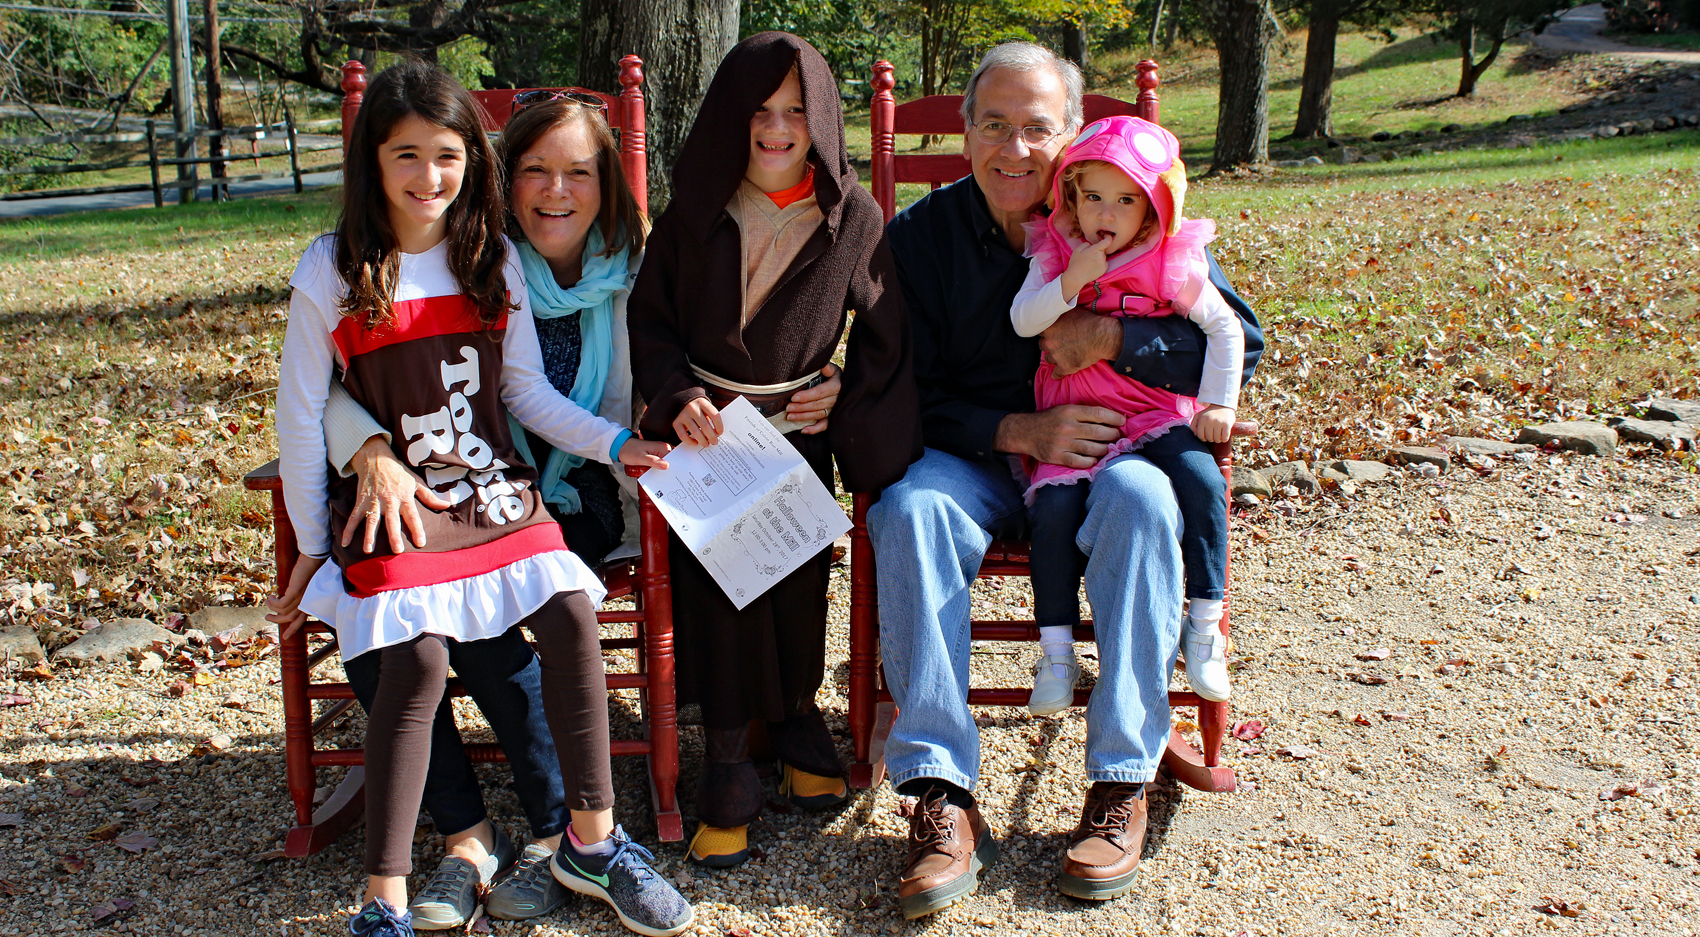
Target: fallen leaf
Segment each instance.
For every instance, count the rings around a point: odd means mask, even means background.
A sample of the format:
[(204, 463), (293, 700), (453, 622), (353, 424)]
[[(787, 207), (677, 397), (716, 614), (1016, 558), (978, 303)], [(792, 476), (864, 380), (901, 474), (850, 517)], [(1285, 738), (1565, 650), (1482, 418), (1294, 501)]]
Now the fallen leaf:
[(1261, 737), (1267, 728), (1259, 720), (1249, 720), (1240, 723), (1233, 728), (1232, 733), (1233, 737), (1242, 741), (1250, 741)]
[(1535, 905), (1533, 909), (1540, 913), (1571, 918), (1581, 917), (1582, 909), (1578, 906), (1573, 906), (1565, 902), (1548, 897), (1543, 899), (1543, 904)]
[(117, 837), (123, 826), (122, 822), (112, 822), (96, 828), (88, 833), (88, 839), (96, 841), (110, 841)]
[(45, 681), (53, 679), (54, 675), (52, 669), (44, 658), (31, 666), (19, 671), (18, 676), (22, 680)]
[(736, 926), (727, 929), (725, 932), (725, 937), (755, 937), (754, 933), (748, 927), (742, 926)]
[(1628, 796), (1658, 796), (1664, 793), (1664, 786), (1657, 781), (1649, 779), (1638, 782), (1623, 782), (1598, 794), (1600, 801), (1616, 801)]
[(115, 920), (122, 920), (128, 917), (135, 907), (134, 902), (127, 899), (119, 898), (105, 901), (91, 909), (94, 922), (98, 923), (115, 916)]
[(1300, 745), (1284, 747), (1276, 750), (1278, 754), (1286, 755), (1296, 760), (1302, 760), (1312, 758), (1317, 756), (1319, 752), (1308, 747)]
[(57, 857), (54, 861), (54, 866), (64, 872), (73, 874), (83, 872), (87, 867), (87, 860), (79, 854), (69, 854)]
[(1392, 653), (1389, 648), (1377, 648), (1360, 652), (1356, 655), (1356, 659), (1363, 661), (1383, 661), (1389, 659)]
[(161, 802), (158, 798), (150, 797), (140, 797), (127, 802), (125, 806), (127, 810), (135, 812), (148, 812), (159, 806)]
[(1388, 721), (1407, 721), (1409, 718), (1408, 714), (1401, 712), (1385, 712), (1381, 714), (1383, 720)]
[(7, 879), (0, 879), (0, 893), (10, 897), (21, 895), (28, 889), (24, 886)]
[(88, 796), (92, 792), (88, 788), (78, 785), (72, 785), (65, 790), (65, 795), (74, 798), (83, 798)]
[(232, 693), (224, 699), (222, 705), (226, 708), (241, 709), (246, 707), (248, 703), (248, 699), (243, 695), (239, 693)]
[(193, 676), (192, 680), (195, 686), (204, 686), (212, 684), (215, 679), (210, 673), (203, 671), (197, 671)]
[(188, 695), (192, 688), (190, 684), (182, 680), (175, 680), (167, 689), (168, 695), (175, 698), (180, 698)]
[(281, 848), (273, 848), (250, 856), (250, 861), (262, 863), (276, 860), (286, 858), (287, 854), (285, 850)]
[(202, 756), (226, 750), (233, 743), (229, 735), (219, 734), (204, 740), (193, 748), (189, 755), (193, 756)]
[(134, 778), (127, 776), (121, 776), (120, 780), (133, 787), (142, 787), (161, 782), (157, 776), (145, 778)]
[(30, 697), (14, 693), (5, 693), (0, 699), (0, 704), (7, 708), (12, 707), (32, 705), (35, 701)]
[(19, 813), (0, 813), (0, 828), (19, 827), (25, 819), (25, 814)]
[(1382, 685), (1388, 682), (1387, 678), (1378, 674), (1353, 672), (1347, 675), (1360, 684), (1369, 685)]
[(1359, 713), (1351, 720), (1353, 724), (1364, 727), (1372, 725), (1371, 721), (1367, 715)]
[(158, 848), (158, 839), (139, 831), (134, 831), (114, 838), (114, 844), (127, 851), (134, 853), (141, 853), (148, 849)]

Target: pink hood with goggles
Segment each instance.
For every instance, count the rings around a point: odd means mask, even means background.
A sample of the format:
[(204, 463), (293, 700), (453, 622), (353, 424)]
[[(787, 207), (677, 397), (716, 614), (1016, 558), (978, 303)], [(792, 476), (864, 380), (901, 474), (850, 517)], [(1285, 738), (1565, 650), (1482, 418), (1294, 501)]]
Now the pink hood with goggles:
[(1190, 278), (1202, 284), (1209, 276), (1203, 247), (1215, 237), (1215, 224), (1208, 220), (1184, 220), (1182, 212), (1187, 181), (1177, 139), (1166, 129), (1137, 117), (1112, 116), (1087, 125), (1058, 160), (1049, 204), (1054, 208), (1050, 216), (1036, 216), (1024, 226), (1028, 233), (1028, 255), (1039, 264), (1047, 281), (1062, 275), (1074, 251), (1086, 242), (1074, 233), (1078, 226), (1064, 199), (1064, 169), (1087, 160), (1107, 162), (1128, 176), (1145, 192), (1158, 219), (1159, 236), (1155, 244), (1133, 244), (1109, 257), (1110, 270), (1094, 284), (1082, 289), (1077, 304), (1108, 314), (1148, 316), (1170, 314), (1169, 302), (1180, 296)]

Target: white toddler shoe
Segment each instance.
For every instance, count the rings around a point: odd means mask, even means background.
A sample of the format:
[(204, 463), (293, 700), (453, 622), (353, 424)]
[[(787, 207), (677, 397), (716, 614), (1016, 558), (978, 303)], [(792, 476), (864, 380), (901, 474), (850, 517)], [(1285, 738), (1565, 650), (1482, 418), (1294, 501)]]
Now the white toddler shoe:
[[(1036, 715), (1050, 715), (1061, 711), (1073, 705), (1075, 688), (1080, 674), (1080, 668), (1074, 654), (1043, 656), (1035, 666), (1036, 672), (1034, 687), (1028, 703), (1029, 713)], [(1064, 668), (1065, 676), (1058, 677), (1054, 671), (1059, 667)]]
[(1213, 702), (1227, 701), (1232, 693), (1226, 663), (1227, 637), (1214, 628), (1207, 631), (1195, 630), (1190, 624), (1184, 628), (1183, 646), (1185, 653), (1185, 667), (1189, 683), (1194, 692), (1204, 699)]

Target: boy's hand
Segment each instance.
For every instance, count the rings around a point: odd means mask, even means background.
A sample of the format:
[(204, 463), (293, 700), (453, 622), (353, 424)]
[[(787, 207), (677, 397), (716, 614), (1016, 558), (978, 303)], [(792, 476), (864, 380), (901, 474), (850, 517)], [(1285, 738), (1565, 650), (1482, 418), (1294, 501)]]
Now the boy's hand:
[(1230, 438), (1235, 418), (1235, 409), (1207, 403), (1204, 409), (1195, 414), (1190, 425), (1193, 432), (1201, 441), (1212, 443), (1227, 442)]
[(266, 604), (272, 612), (264, 617), (280, 626), (280, 640), (289, 638), (302, 626), (308, 616), (299, 606), (306, 587), (314, 575), (327, 561), (328, 557), (312, 557), (303, 555), (298, 557), (285, 590), (282, 595), (274, 594), (267, 597)]
[(707, 398), (696, 398), (686, 405), (672, 423), (672, 427), (676, 434), (682, 441), (705, 445), (712, 445), (718, 442), (719, 437), (724, 431), (724, 426), (718, 410)]
[(1107, 273), (1107, 253), (1114, 239), (1106, 237), (1095, 243), (1088, 243), (1075, 250), (1061, 279), (1061, 291), (1066, 302), (1075, 302), (1081, 290)]
[(669, 466), (663, 458), (672, 448), (668, 443), (644, 440), (634, 437), (624, 443), (617, 454), (617, 458), (622, 464), (660, 470), (666, 470)]

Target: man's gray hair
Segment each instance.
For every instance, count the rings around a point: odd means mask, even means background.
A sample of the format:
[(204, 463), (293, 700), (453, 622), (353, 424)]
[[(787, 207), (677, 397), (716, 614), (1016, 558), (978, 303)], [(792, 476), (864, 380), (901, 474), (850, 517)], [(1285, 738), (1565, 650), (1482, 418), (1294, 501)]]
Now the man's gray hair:
[(993, 46), (983, 57), (967, 82), (961, 111), (965, 124), (973, 124), (977, 99), (977, 85), (982, 76), (991, 69), (1002, 68), (1017, 72), (1028, 72), (1041, 69), (1050, 69), (1059, 77), (1064, 85), (1067, 99), (1064, 116), (1065, 126), (1061, 131), (1072, 134), (1079, 131), (1084, 124), (1083, 113), (1084, 78), (1076, 63), (1059, 56), (1039, 45), (1023, 41), (1012, 41)]

